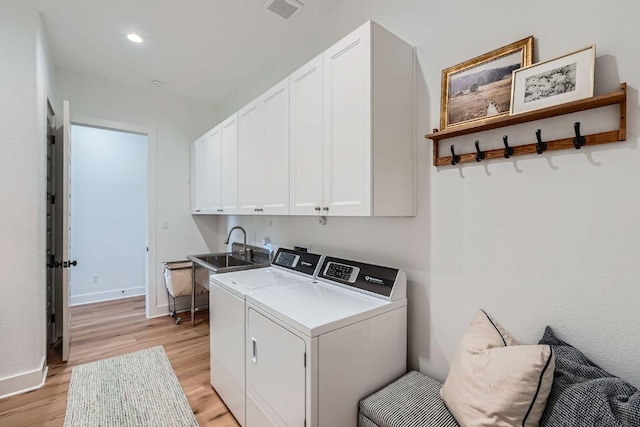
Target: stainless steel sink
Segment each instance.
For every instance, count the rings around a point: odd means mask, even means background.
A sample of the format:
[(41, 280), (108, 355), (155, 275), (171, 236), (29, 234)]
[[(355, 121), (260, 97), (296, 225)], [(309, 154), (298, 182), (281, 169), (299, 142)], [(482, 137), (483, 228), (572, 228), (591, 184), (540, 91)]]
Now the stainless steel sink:
[(195, 303), (195, 295), (196, 283), (209, 291), (209, 276), (212, 274), (219, 274), (252, 269), (270, 266), (270, 253), (265, 249), (248, 245), (246, 256), (242, 251), (244, 245), (234, 242), (232, 245), (232, 252), (226, 252), (186, 256), (189, 260), (193, 261), (192, 306), (191, 310), (192, 326), (195, 320), (194, 315), (196, 310)]
[(208, 289), (209, 287), (209, 274), (219, 274), (236, 271), (265, 267), (270, 265), (270, 253), (262, 248), (247, 246), (247, 255), (241, 252), (242, 245), (233, 243), (231, 252), (226, 252), (197, 255), (190, 255), (186, 258), (194, 262), (194, 273), (195, 282)]
[(204, 255), (198, 255), (194, 256), (197, 260), (190, 257), (189, 258), (213, 272), (218, 274), (223, 272), (234, 271), (236, 267), (253, 266), (255, 263), (245, 259), (244, 256), (238, 253), (229, 252), (227, 253), (223, 253)]

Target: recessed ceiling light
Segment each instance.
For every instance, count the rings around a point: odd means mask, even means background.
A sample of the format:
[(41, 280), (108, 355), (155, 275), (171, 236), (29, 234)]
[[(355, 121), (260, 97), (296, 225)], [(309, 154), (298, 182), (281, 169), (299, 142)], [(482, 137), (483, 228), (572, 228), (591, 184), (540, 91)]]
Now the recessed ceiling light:
[(127, 35), (127, 37), (131, 42), (138, 43), (142, 43), (143, 41), (143, 40), (138, 34), (134, 33), (131, 33)]

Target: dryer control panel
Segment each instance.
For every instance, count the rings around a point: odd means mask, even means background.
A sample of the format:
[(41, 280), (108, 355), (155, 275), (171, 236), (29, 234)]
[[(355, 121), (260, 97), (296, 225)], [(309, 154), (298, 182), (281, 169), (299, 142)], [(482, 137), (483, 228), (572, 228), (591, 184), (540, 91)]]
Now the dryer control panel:
[(279, 248), (273, 260), (272, 265), (313, 276), (320, 263), (322, 256), (317, 254), (296, 251), (291, 249)]
[(406, 275), (401, 270), (353, 261), (330, 257), (325, 257), (324, 261), (317, 277), (359, 290), (392, 300), (405, 298), (406, 294)]

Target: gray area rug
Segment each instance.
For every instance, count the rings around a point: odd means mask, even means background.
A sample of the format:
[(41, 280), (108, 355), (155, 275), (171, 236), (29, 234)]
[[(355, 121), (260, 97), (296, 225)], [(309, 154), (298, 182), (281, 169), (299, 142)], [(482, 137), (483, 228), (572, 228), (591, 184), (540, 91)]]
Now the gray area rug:
[(127, 427), (150, 426), (199, 426), (162, 346), (152, 348), (74, 367), (69, 388), (67, 406), (64, 427)]

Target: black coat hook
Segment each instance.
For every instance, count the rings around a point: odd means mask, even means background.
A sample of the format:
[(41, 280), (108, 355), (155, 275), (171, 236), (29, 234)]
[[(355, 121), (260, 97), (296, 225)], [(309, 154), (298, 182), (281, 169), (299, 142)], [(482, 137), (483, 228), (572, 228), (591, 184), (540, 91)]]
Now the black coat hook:
[(541, 154), (545, 151), (547, 150), (547, 143), (542, 141), (541, 135), (541, 131), (539, 128), (536, 132), (536, 140), (537, 138), (536, 150), (537, 154)]
[(508, 136), (506, 135), (504, 136), (503, 137), (503, 142), (505, 147), (504, 152), (504, 158), (510, 158), (514, 153), (514, 148), (509, 146), (508, 141)]
[(575, 138), (573, 139), (573, 143), (575, 148), (578, 149), (585, 145), (586, 141), (585, 137), (581, 135), (580, 130), (580, 122), (575, 122), (577, 123), (574, 123)]
[(454, 149), (454, 145), (451, 145), (450, 147), (452, 155), (451, 164), (454, 165), (458, 164), (460, 161), (460, 156), (455, 154)]
[(485, 157), (485, 152), (480, 150), (479, 145), (479, 141), (477, 140), (475, 141), (476, 153), (477, 151), (476, 156), (475, 158), (476, 162), (481, 162)]

